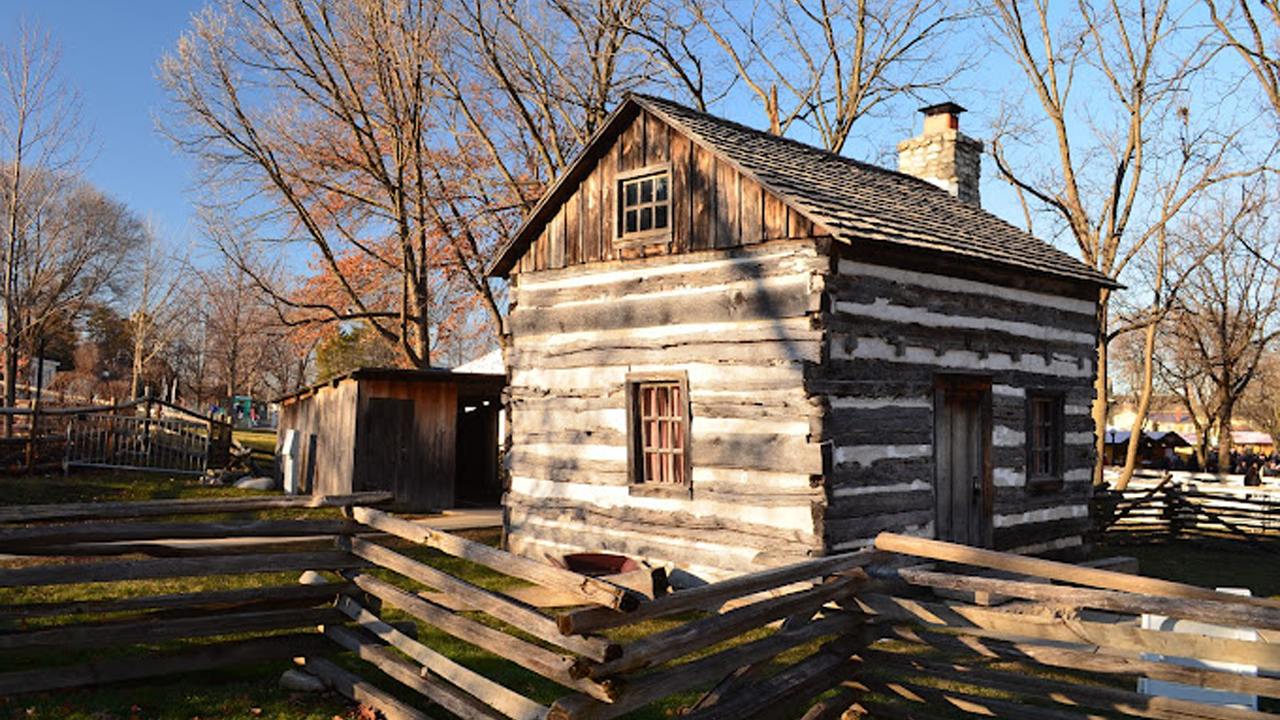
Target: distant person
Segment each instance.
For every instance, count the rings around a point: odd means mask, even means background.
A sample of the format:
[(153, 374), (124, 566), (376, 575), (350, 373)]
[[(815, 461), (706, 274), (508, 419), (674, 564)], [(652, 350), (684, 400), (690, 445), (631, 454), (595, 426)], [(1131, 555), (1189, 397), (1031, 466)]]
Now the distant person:
[(1244, 486), (1257, 487), (1261, 485), (1261, 478), (1259, 470), (1259, 463), (1251, 460), (1246, 462), (1244, 473)]

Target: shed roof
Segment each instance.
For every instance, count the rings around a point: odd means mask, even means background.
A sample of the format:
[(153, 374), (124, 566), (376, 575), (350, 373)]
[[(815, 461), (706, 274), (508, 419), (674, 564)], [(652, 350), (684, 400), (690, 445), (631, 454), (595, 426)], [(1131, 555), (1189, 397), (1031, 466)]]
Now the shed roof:
[(838, 240), (853, 246), (870, 243), (934, 251), (1100, 286), (1117, 287), (1116, 283), (1085, 263), (976, 206), (958, 199), (924, 180), (865, 163), (708, 114), (665, 99), (636, 94), (629, 96), (600, 128), (576, 160), (551, 187), (489, 269), (490, 274), (506, 276), (581, 178), (591, 171), (596, 148), (610, 142), (641, 109), (649, 111), (774, 194), (810, 220), (826, 228)]
[(317, 383), (276, 399), (272, 402), (283, 403), (314, 394), (324, 388), (335, 387), (345, 380), (373, 380), (396, 381), (414, 383), (451, 383), (456, 385), (467, 394), (499, 396), (506, 384), (506, 378), (504, 374), (454, 372), (448, 369), (434, 368), (424, 370), (393, 368), (359, 368), (321, 383)]

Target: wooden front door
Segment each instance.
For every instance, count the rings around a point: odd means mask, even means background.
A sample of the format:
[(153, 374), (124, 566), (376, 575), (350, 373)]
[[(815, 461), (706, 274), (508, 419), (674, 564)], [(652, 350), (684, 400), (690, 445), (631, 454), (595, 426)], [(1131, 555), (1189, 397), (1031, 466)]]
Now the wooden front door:
[(988, 380), (962, 379), (938, 379), (935, 395), (935, 428), (934, 435), (935, 467), (936, 539), (974, 546), (988, 546), (991, 541), (992, 476), (991, 469), (991, 384)]

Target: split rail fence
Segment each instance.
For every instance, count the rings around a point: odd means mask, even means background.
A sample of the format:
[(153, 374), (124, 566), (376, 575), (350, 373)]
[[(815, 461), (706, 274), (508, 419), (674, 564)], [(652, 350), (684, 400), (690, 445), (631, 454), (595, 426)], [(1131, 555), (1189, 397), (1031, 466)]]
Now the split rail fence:
[(1215, 482), (1197, 482), (1173, 473), (1156, 479), (1142, 478), (1122, 491), (1098, 491), (1094, 497), (1095, 536), (1099, 541), (1112, 544), (1162, 542), (1183, 539), (1244, 541), (1258, 548), (1280, 553), (1280, 491), (1280, 487), (1269, 485), (1251, 487)]
[[(1280, 714), (1139, 694), (1138, 677), (1280, 699), (1280, 651), (1272, 642), (1280, 628), (1280, 604), (1131, 575), (886, 534), (867, 550), (821, 558), (653, 597), (627, 587), (524, 558), (367, 507), (367, 498), (282, 498), (0, 509), (0, 552), (34, 557), (0, 572), (0, 695), (82, 685), (280, 657), (298, 657), (305, 669), (391, 720), (454, 716), (468, 720), (606, 720), (651, 706), (646, 717), (661, 717), (677, 703), (695, 720), (795, 717), (824, 720), (850, 713), (883, 718), (1000, 717), (1058, 720), (1112, 717), (1280, 720)], [(226, 512), (309, 503), (345, 506), (342, 518), (141, 523), (147, 515)], [(1143, 630), (1134, 621), (1144, 613), (1258, 629), (1258, 642)], [(120, 662), (58, 666), (61, 651), (180, 640), (201, 642)], [(132, 594), (130, 581), (193, 578), (217, 574), (241, 576), (243, 587), (230, 590)], [(512, 682), (492, 664), (463, 664), (447, 654), (446, 636), (483, 650), (540, 682)], [(539, 589), (543, 603), (518, 588), (501, 592), (463, 578), (453, 557)], [(1257, 666), (1258, 676), (1178, 665), (1173, 655)], [(403, 687), (391, 692), (350, 670), (355, 655)], [(224, 538), (309, 537), (319, 539), (282, 547), (242, 546)], [(321, 571), (330, 584), (299, 586), (283, 575), (306, 569)], [(95, 586), (94, 600), (58, 600), (53, 588)]]

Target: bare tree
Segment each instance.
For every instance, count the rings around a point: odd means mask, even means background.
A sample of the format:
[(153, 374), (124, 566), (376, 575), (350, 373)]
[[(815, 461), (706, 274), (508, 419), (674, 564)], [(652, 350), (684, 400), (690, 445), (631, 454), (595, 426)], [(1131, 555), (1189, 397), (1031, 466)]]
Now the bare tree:
[(1280, 120), (1280, 4), (1274, 0), (1263, 0), (1255, 3), (1248, 0), (1204, 0), (1214, 25), (1219, 32), (1224, 45), (1238, 54), (1258, 81), (1278, 120)]
[[(243, 225), (210, 229), (222, 248), (283, 310), (288, 323), (364, 322), (398, 348), (410, 366), (427, 367), (431, 364), (433, 280), (452, 263), (473, 262), (471, 247), (451, 247), (460, 240), (447, 220), (470, 212), (471, 200), (455, 183), (451, 169), (466, 168), (476, 159), (439, 140), (447, 136), (433, 118), (438, 78), (425, 71), (453, 38), (440, 36), (441, 4), (430, 0), (342, 2), (331, 0), (224, 0), (196, 17), (174, 53), (163, 61), (161, 74), (177, 112), (166, 125), (179, 147), (204, 161), (207, 186), (234, 208)], [(259, 273), (263, 257), (277, 259), (306, 247), (327, 292), (303, 294), (304, 286)], [(469, 306), (452, 308), (457, 311), (485, 310), (496, 325), (499, 302), (480, 282)], [(261, 212), (246, 218), (246, 209)]]
[[(58, 50), (48, 35), (21, 22), (10, 45), (0, 48), (0, 159), (0, 174), (4, 183), (0, 200), (4, 214), (4, 239), (0, 257), (0, 292), (3, 296), (4, 330), (3, 365), (5, 378), (4, 403), (10, 407), (16, 403), (16, 380), (20, 348), (28, 333), (23, 325), (20, 295), (24, 260), (41, 218), (47, 218), (46, 208), (68, 192), (80, 167), (87, 140), (79, 125), (80, 112), (78, 96), (58, 78)], [(5, 417), (5, 435), (12, 433), (12, 418)]]
[(140, 255), (127, 301), (130, 307), (129, 323), (132, 337), (131, 386), (131, 397), (138, 397), (143, 389), (142, 383), (147, 379), (149, 366), (168, 352), (174, 340), (185, 331), (186, 325), (195, 319), (189, 305), (181, 300), (183, 291), (190, 279), (189, 267), (184, 258), (172, 255), (164, 245), (159, 229), (153, 224), (149, 224), (140, 251)]
[(725, 57), (731, 73), (744, 83), (762, 106), (774, 134), (786, 134), (795, 122), (810, 126), (827, 149), (840, 153), (859, 119), (882, 110), (900, 98), (945, 91), (968, 66), (972, 56), (958, 45), (946, 46), (947, 37), (966, 17), (952, 9), (955, 4), (937, 0), (757, 0), (748, 14), (734, 0), (684, 0), (690, 12)]
[[(1118, 279), (1143, 248), (1208, 188), (1221, 181), (1250, 171), (1232, 167), (1236, 130), (1210, 110), (1193, 114), (1187, 101), (1190, 91), (1209, 92), (1209, 83), (1198, 83), (1206, 52), (1200, 30), (1184, 27), (1167, 0), (1138, 0), (1134, 3), (1094, 5), (1083, 1), (1068, 9), (1039, 0), (1032, 4), (1007, 0), (996, 0), (988, 6), (987, 21), (994, 41), (1023, 71), (1033, 103), (1005, 110), (997, 121), (991, 148), (999, 174), (1016, 190), (1029, 224), (1034, 215), (1044, 211), (1062, 233), (1074, 241), (1084, 261), (1109, 277)], [(1115, 333), (1129, 328), (1113, 328), (1109, 309), (1113, 290), (1101, 290), (1099, 322), (1105, 333), (1099, 343), (1094, 419), (1099, 460), (1102, 456), (1108, 396), (1108, 342)], [(1101, 481), (1100, 459), (1094, 481)]]
[[(1265, 214), (1265, 191), (1229, 200), (1221, 199), (1210, 214), (1189, 225), (1178, 240), (1186, 248), (1212, 248), (1207, 258), (1188, 275), (1187, 289), (1178, 296), (1165, 338), (1170, 348), (1161, 365), (1164, 382), (1179, 395), (1198, 422), (1202, 453), (1210, 430), (1216, 428), (1219, 437), (1218, 466), (1225, 473), (1230, 463), (1232, 425), (1238, 404), (1256, 377), (1267, 350), (1280, 332), (1276, 321), (1280, 314), (1280, 272), (1276, 271), (1280, 253), (1280, 243)], [(1266, 238), (1265, 244), (1259, 245), (1257, 238)], [(1242, 240), (1252, 238), (1249, 246)]]

